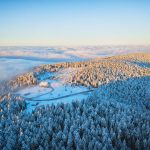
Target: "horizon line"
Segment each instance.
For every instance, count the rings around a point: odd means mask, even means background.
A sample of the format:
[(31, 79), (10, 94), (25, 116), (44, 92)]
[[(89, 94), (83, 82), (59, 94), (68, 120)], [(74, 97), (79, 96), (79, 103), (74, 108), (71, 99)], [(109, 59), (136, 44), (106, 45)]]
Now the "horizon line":
[(88, 45), (82, 44), (84, 45), (0, 45), (0, 47), (85, 47), (90, 46), (88, 47), (102, 46), (150, 46), (150, 44), (90, 44), (92, 45), (88, 44), (90, 45), (86, 44)]

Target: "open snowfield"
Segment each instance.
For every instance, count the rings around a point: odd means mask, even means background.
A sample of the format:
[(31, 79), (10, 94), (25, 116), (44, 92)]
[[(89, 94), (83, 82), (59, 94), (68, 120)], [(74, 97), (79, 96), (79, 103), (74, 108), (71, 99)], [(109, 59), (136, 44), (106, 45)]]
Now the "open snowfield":
[(39, 85), (31, 87), (28, 87), (24, 89), (20, 90), (14, 94), (16, 94), (19, 95), (25, 98), (28, 104), (28, 109), (27, 109), (29, 112), (35, 109), (36, 106), (45, 105), (50, 104), (48, 105), (60, 103), (62, 102), (65, 103), (69, 103), (73, 101), (86, 99), (89, 95), (91, 92), (87, 87), (81, 86), (72, 86), (69, 84), (65, 84), (60, 81), (56, 80), (47, 80), (48, 83), (49, 81), (49, 87), (42, 87)]
[[(37, 107), (35, 106), (46, 105), (50, 105), (54, 104), (55, 105), (62, 102), (63, 103), (70, 103), (73, 101), (79, 101), (85, 99), (89, 96), (92, 91), (92, 89), (90, 89), (84, 86), (74, 86), (65, 82), (66, 81), (64, 78), (65, 74), (64, 72), (52, 73), (46, 72), (38, 76), (39, 84), (37, 85), (28, 87), (21, 89), (14, 93), (16, 95), (18, 95), (24, 98), (27, 102), (27, 111), (31, 112), (33, 110)], [(50, 78), (54, 76), (59, 77), (59, 80), (53, 79)], [(70, 70), (65, 69), (67, 75)]]

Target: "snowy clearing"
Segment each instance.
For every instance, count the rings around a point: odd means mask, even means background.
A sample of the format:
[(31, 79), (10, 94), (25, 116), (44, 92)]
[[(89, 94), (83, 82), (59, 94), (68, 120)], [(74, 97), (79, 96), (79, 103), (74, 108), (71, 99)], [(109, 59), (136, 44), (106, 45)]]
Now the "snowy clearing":
[(49, 83), (49, 87), (48, 88), (44, 87), (42, 87), (39, 85), (34, 86), (32, 87), (28, 87), (24, 89), (17, 91), (15, 94), (22, 96), (26, 100), (28, 104), (28, 108), (27, 111), (29, 111), (29, 112), (35, 109), (35, 107), (41, 105), (45, 105), (50, 104), (48, 105), (60, 103), (62, 102), (65, 103), (69, 103), (73, 101), (79, 100), (86, 99), (92, 91), (86, 87), (82, 86), (72, 86), (69, 84), (65, 84), (58, 80), (46, 80), (43, 82), (47, 82)]

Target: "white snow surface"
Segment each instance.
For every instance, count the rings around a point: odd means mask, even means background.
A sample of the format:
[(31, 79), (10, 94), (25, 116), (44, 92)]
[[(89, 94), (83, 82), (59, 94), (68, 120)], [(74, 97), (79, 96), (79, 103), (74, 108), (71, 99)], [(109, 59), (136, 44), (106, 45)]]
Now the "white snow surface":
[(47, 87), (48, 89), (49, 83), (47, 81), (43, 81), (39, 83), (39, 86), (43, 87)]
[(48, 82), (50, 86), (48, 88), (42, 87), (41, 87), (38, 85), (32, 87), (28, 87), (24, 89), (17, 91), (15, 94), (19, 95), (23, 97), (24, 97), (27, 102), (27, 111), (31, 112), (31, 111), (35, 109), (35, 107), (41, 105), (45, 105), (49, 104), (49, 105), (53, 104), (56, 105), (57, 103), (61, 103), (61, 102), (65, 103), (69, 103), (73, 101), (86, 99), (89, 95), (92, 92), (87, 92), (83, 93), (81, 92), (88, 91), (90, 90), (86, 87), (82, 86), (72, 86), (69, 84), (65, 84), (62, 82), (58, 80), (46, 80), (46, 82)]

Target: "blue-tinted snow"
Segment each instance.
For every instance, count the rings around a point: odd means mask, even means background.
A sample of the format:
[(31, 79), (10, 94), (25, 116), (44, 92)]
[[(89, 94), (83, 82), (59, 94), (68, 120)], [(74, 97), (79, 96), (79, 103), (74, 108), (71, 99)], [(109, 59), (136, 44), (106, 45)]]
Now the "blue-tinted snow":
[(34, 110), (35, 107), (41, 105), (45, 105), (50, 104), (48, 105), (60, 103), (62, 102), (65, 103), (69, 103), (73, 101), (79, 100), (79, 101), (87, 98), (91, 92), (88, 91), (90, 90), (86, 87), (82, 86), (72, 86), (69, 84), (65, 84), (58, 80), (48, 80), (50, 84), (50, 87), (47, 88), (41, 87), (39, 85), (31, 87), (28, 87), (17, 92), (16, 94), (21, 96), (24, 97), (28, 105), (27, 106), (29, 112), (33, 110)]

